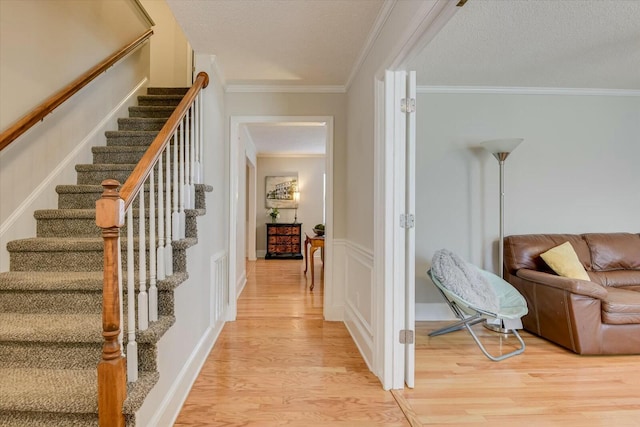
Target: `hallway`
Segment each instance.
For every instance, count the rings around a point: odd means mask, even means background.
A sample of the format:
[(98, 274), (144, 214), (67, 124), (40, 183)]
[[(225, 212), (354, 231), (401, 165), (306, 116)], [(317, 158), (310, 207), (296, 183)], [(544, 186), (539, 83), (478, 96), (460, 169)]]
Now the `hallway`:
[(303, 276), (304, 261), (259, 259), (255, 262), (247, 262), (247, 284), (238, 301), (237, 321), (227, 323), (201, 371), (176, 421), (175, 426), (404, 426), (409, 425), (391, 393), (383, 390), (377, 378), (370, 372), (342, 322), (326, 322), (322, 320), (323, 283), (320, 277), (321, 262), (316, 263), (316, 282), (314, 292), (309, 291), (310, 279)]

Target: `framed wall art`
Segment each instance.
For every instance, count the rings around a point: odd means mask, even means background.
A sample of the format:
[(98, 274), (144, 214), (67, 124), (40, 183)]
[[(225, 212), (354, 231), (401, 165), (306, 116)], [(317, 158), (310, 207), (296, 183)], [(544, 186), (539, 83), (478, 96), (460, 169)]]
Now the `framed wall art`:
[(296, 202), (294, 199), (294, 192), (297, 190), (298, 180), (297, 176), (267, 176), (265, 179), (265, 208), (277, 208), (292, 209), (296, 208)]

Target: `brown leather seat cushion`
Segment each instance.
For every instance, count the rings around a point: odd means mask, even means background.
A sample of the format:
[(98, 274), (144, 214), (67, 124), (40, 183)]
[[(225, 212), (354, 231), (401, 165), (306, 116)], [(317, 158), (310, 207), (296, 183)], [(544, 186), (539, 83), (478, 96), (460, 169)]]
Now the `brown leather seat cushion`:
[(636, 270), (620, 270), (601, 272), (597, 271), (589, 272), (589, 275), (592, 281), (607, 287), (623, 287), (640, 288), (640, 269)]
[(613, 288), (609, 288), (607, 296), (602, 301), (602, 322), (608, 324), (635, 324), (640, 323), (640, 292), (625, 289)]

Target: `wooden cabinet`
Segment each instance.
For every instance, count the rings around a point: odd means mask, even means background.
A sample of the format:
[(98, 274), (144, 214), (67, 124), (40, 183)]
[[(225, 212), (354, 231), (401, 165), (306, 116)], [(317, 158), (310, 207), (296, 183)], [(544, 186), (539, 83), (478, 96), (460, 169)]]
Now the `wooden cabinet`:
[(267, 249), (265, 259), (303, 259), (302, 253), (301, 223), (290, 224), (274, 223), (266, 223), (267, 237)]

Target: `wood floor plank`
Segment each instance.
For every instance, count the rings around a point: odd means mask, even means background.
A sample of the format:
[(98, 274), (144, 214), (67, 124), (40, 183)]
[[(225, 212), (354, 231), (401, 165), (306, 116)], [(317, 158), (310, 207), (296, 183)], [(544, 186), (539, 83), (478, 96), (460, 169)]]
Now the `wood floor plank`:
[[(326, 426), (363, 427), (376, 426), (405, 427), (410, 425), (390, 392), (382, 389), (379, 381), (368, 369), (343, 323), (323, 321), (323, 281), (317, 273), (314, 291), (309, 291), (310, 279), (303, 275), (304, 262), (287, 260), (261, 260), (248, 263), (247, 283), (237, 303), (238, 312), (237, 321), (227, 323), (201, 371), (174, 425), (182, 427), (209, 426)], [(320, 269), (322, 264), (316, 263), (316, 274)]]
[[(238, 320), (226, 324), (191, 391), (175, 424), (180, 427), (221, 426), (333, 426), (342, 427), (396, 426), (587, 427), (640, 427), (640, 356), (579, 356), (528, 333), (521, 333), (528, 347), (523, 354), (498, 362), (492, 362), (483, 355), (465, 330), (430, 338), (428, 333), (443, 326), (448, 322), (418, 322), (416, 330), (416, 388), (390, 392), (382, 390), (380, 382), (368, 369), (342, 322), (324, 322), (322, 315), (323, 285), (317, 274), (314, 292), (309, 291), (310, 279), (303, 275), (304, 261), (276, 260), (248, 262), (247, 284), (238, 302)], [(499, 335), (476, 324), (474, 329), (490, 352), (498, 354), (511, 351), (518, 345), (513, 336)]]

